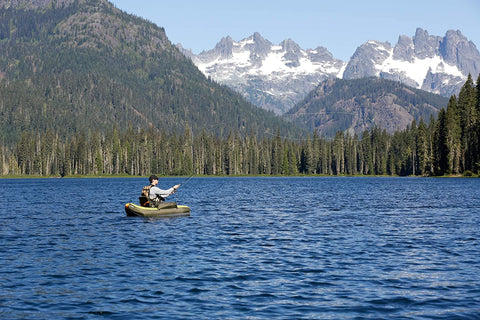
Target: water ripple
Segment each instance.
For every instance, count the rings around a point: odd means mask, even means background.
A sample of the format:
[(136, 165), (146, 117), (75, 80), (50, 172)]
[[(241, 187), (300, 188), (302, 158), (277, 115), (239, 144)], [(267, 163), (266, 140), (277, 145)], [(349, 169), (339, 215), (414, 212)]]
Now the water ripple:
[[(175, 200), (191, 207), (192, 217), (171, 219), (147, 219), (127, 218), (123, 210), (124, 204), (137, 198), (145, 179), (58, 179), (0, 180), (0, 198), (4, 204), (22, 192), (26, 183), (38, 193), (38, 201), (18, 202), (15, 208), (3, 206), (0, 213), (0, 275), (0, 319), (96, 319), (100, 317), (115, 319), (330, 319), (478, 319), (480, 315), (480, 209), (480, 179), (363, 178), (192, 178), (176, 196)], [(73, 195), (66, 202), (58, 203), (58, 193)], [(166, 186), (179, 182), (172, 178), (161, 180)]]

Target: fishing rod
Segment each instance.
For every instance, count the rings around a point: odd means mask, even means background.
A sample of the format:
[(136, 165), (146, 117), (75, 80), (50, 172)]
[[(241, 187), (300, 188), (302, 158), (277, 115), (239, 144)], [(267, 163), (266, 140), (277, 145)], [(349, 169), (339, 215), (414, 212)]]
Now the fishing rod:
[(178, 188), (171, 193), (173, 193), (175, 198), (175, 203), (177, 200), (177, 190), (183, 185), (191, 179), (194, 175), (193, 173), (192, 175), (187, 178), (180, 183)]
[(183, 185), (191, 179), (194, 175), (193, 173), (192, 175), (187, 178), (183, 181), (181, 182), (179, 187)]

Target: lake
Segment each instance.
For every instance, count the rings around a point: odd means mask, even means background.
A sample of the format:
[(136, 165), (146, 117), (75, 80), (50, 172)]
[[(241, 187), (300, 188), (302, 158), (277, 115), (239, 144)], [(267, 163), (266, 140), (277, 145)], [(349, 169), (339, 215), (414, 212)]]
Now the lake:
[[(342, 177), (250, 178), (192, 178), (168, 199), (191, 207), (191, 216), (171, 219), (127, 218), (123, 207), (128, 201), (137, 203), (141, 188), (149, 183), (146, 178), (57, 179), (0, 179), (0, 319), (480, 319), (480, 179)], [(158, 186), (166, 188), (181, 182), (185, 178), (161, 178)]]

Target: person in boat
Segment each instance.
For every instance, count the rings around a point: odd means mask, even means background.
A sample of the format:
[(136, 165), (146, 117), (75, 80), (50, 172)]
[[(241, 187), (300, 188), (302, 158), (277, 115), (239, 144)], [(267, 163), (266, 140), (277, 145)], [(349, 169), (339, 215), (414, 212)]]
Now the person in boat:
[(180, 184), (174, 186), (168, 189), (164, 190), (157, 187), (158, 181), (158, 177), (155, 175), (151, 175), (149, 178), (150, 183), (149, 198), (149, 203), (151, 207), (158, 207), (160, 203), (164, 202), (167, 197), (172, 194), (177, 190), (180, 185)]

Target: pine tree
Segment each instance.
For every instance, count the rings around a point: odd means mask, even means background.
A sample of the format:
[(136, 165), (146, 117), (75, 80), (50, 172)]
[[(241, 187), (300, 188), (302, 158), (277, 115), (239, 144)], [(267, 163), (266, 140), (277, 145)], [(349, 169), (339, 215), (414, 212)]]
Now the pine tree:
[(279, 130), (277, 130), (277, 133), (272, 142), (271, 147), (271, 165), (272, 167), (271, 172), (273, 175), (277, 175), (281, 173), (282, 172), (283, 154), (282, 146), (281, 145), (282, 143)]
[(427, 126), (423, 120), (421, 119), (418, 126), (416, 138), (416, 144), (417, 166), (417, 174), (422, 175), (430, 175), (429, 162), (430, 162), (429, 157), (430, 152), (429, 143), (428, 130)]
[(448, 150), (448, 172), (453, 174), (457, 174), (461, 172), (462, 164), (462, 134), (461, 121), (462, 113), (459, 109), (456, 98), (455, 96), (452, 96), (449, 101), (447, 108), (446, 115), (446, 136), (446, 142)]
[(461, 161), (460, 172), (472, 169), (474, 164), (476, 153), (476, 140), (475, 128), (478, 116), (476, 110), (476, 103), (475, 105), (476, 94), (472, 79), (469, 73), (467, 80), (461, 89), (458, 98), (458, 108), (460, 115), (460, 123), (462, 135), (461, 139), (462, 157)]
[(345, 145), (344, 136), (343, 132), (339, 131), (338, 131), (335, 136), (333, 142), (332, 150), (333, 152), (333, 158), (332, 165), (333, 173), (336, 175), (344, 174), (345, 172)]
[(369, 175), (374, 174), (374, 167), (372, 153), (372, 146), (371, 135), (369, 131), (365, 130), (362, 136), (361, 144), (362, 150), (363, 159), (361, 161), (361, 170), (362, 174)]
[(474, 138), (475, 148), (475, 155), (473, 161), (473, 168), (474, 172), (479, 173), (480, 169), (480, 73), (477, 79), (475, 90), (476, 88), (475, 103), (475, 109), (477, 116), (476, 122), (474, 130), (475, 134)]
[(183, 150), (185, 161), (184, 159), (185, 166), (183, 172), (183, 174), (190, 176), (194, 173), (193, 154), (194, 154), (193, 149), (193, 134), (189, 126), (188, 125), (185, 127), (185, 131), (183, 141)]
[(441, 176), (447, 173), (449, 168), (448, 159), (448, 155), (449, 151), (448, 146), (448, 138), (447, 117), (445, 109), (442, 109), (439, 113), (437, 123), (436, 123), (434, 139), (435, 140), (434, 147), (434, 171), (436, 176)]

